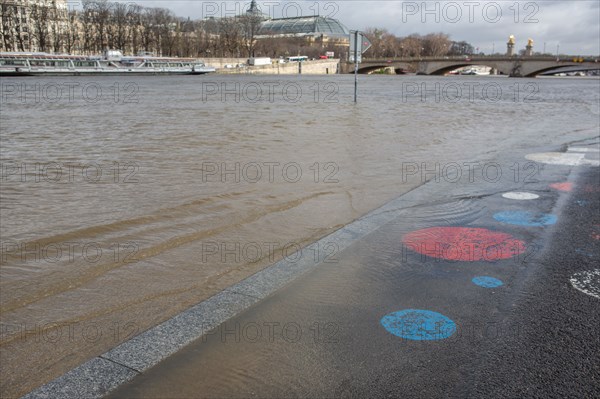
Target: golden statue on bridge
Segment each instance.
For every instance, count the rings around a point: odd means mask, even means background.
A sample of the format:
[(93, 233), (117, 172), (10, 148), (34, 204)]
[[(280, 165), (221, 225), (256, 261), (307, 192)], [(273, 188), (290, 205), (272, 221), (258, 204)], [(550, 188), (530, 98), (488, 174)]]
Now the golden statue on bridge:
[(510, 35), (507, 44), (507, 51), (506, 55), (510, 57), (513, 56), (514, 52), (515, 41), (515, 37), (514, 35)]
[(525, 56), (532, 56), (533, 54), (533, 39), (529, 38), (525, 50)]

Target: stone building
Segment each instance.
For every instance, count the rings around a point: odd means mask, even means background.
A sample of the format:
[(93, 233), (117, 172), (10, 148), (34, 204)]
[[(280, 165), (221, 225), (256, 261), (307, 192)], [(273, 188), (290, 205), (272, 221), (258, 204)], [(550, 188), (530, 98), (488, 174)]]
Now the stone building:
[(342, 23), (335, 19), (319, 16), (302, 16), (301, 17), (270, 19), (263, 21), (258, 32), (257, 39), (268, 37), (301, 37), (306, 39), (310, 43), (325, 45), (332, 44), (343, 46), (349, 46), (349, 31)]
[(349, 46), (349, 30), (337, 19), (315, 15), (283, 18), (271, 18), (261, 13), (256, 4), (255, 0), (252, 0), (250, 7), (245, 14), (260, 17), (261, 21), (255, 37), (260, 42), (270, 38), (270, 43), (274, 44), (273, 40), (299, 39), (313, 49), (329, 49), (344, 53)]

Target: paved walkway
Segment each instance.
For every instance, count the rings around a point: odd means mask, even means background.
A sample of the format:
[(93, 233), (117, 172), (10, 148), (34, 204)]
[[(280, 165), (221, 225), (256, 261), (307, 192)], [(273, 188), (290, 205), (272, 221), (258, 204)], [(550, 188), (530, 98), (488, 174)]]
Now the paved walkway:
[(99, 396), (122, 381), (136, 377), (110, 394), (114, 398), (358, 397), (592, 397), (600, 391), (600, 341), (597, 329), (600, 324), (600, 185), (598, 140), (572, 144), (564, 153), (515, 152), (498, 161), (481, 164), (460, 176), (447, 165), (445, 176), (429, 175), (425, 184), (319, 243), (326, 254), (308, 268), (302, 260), (272, 269), (229, 290), (241, 303), (220, 319), (212, 317), (231, 305), (196, 309), (212, 322), (195, 327), (196, 336), (203, 336), (161, 362), (161, 358), (175, 352), (176, 345), (196, 321), (190, 317), (147, 332), (139, 340), (103, 355), (100, 359), (129, 371), (110, 384), (94, 373), (90, 390), (77, 384), (81, 370), (36, 391), (31, 397), (60, 392), (67, 395), (92, 393)]

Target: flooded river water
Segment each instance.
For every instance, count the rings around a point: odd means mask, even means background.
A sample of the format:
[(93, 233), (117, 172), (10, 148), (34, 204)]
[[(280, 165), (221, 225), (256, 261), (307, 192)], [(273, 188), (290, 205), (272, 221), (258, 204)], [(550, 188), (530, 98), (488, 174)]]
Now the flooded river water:
[[(276, 77), (210, 75), (199, 77), (129, 77), (2, 79), (0, 131), (1, 188), (0, 195), (2, 257), (0, 272), (2, 378), (0, 394), (10, 396), (23, 394), (90, 358), (151, 327), (346, 224), (373, 209), (431, 179), (454, 179), (457, 173), (473, 173), (474, 179), (494, 179), (497, 173), (509, 173), (521, 180), (525, 165), (496, 163), (495, 156), (510, 149), (555, 146), (598, 134), (600, 80), (583, 78), (512, 79), (499, 77), (360, 76), (358, 105), (352, 102), (353, 80), (351, 76)], [(322, 248), (300, 256), (330, 257), (336, 248)]]

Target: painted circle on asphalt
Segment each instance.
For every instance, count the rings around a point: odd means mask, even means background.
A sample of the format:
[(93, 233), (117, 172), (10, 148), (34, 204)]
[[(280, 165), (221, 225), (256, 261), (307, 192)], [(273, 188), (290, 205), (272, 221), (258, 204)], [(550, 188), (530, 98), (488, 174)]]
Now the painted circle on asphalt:
[(486, 288), (495, 288), (503, 285), (503, 282), (500, 280), (492, 277), (486, 276), (479, 276), (474, 278), (473, 277), (472, 282), (476, 285)]
[(546, 153), (535, 153), (526, 155), (525, 158), (529, 160), (542, 163), (555, 165), (576, 166), (582, 164), (584, 161), (585, 154), (581, 153), (569, 153), (551, 152)]
[(568, 151), (573, 152), (596, 153), (600, 152), (600, 149), (596, 148), (584, 147), (570, 147), (569, 146)]
[(439, 313), (427, 310), (407, 309), (388, 314), (381, 319), (380, 323), (388, 332), (396, 336), (406, 339), (420, 341), (440, 340), (445, 339), (453, 335), (456, 331), (456, 324), (449, 318)]
[(516, 225), (525, 226), (534, 226), (538, 227), (541, 226), (552, 225), (557, 222), (557, 218), (555, 215), (536, 212), (524, 211), (505, 211), (494, 214), (494, 219), (500, 222)]
[(550, 187), (559, 191), (567, 192), (571, 192), (573, 189), (573, 183), (569, 182), (561, 182), (557, 183), (554, 183), (549, 185)]
[(538, 199), (539, 195), (533, 193), (525, 192), (509, 192), (502, 194), (503, 197), (508, 199), (519, 200), (529, 200)]
[(588, 193), (596, 193), (600, 192), (600, 186), (590, 184), (586, 184), (584, 188), (584, 191)]
[(594, 225), (592, 228), (591, 234), (591, 238), (595, 240), (600, 240), (600, 225)]
[(578, 290), (586, 294), (594, 297), (600, 299), (600, 269), (594, 269), (594, 270), (579, 272), (570, 277), (570, 281), (573, 287)]
[(525, 252), (525, 243), (506, 233), (494, 231), (483, 228), (455, 227), (433, 227), (414, 231), (405, 235), (402, 240), (403, 244), (409, 249), (426, 256), (455, 261), (495, 261), (501, 259), (507, 259)]

